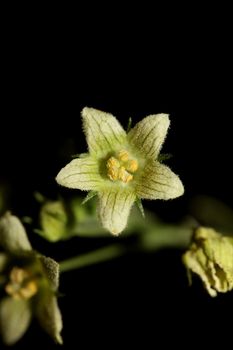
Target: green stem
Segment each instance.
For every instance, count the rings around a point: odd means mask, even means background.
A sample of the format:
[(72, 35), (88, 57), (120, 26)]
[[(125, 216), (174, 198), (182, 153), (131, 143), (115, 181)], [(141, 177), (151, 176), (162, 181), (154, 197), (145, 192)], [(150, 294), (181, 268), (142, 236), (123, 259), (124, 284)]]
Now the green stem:
[[(130, 250), (131, 252), (144, 251), (142, 252), (151, 251), (155, 251), (160, 249), (172, 247), (179, 248), (186, 248), (190, 242), (192, 231), (190, 228), (185, 227), (181, 227), (173, 225), (161, 224), (150, 228), (141, 233), (137, 241), (131, 245)], [(128, 248), (122, 244), (115, 244), (72, 258), (60, 262), (60, 271), (63, 272), (81, 268), (116, 258), (121, 256), (128, 252), (130, 248)]]
[(123, 246), (118, 244), (114, 244), (85, 254), (80, 255), (76, 257), (65, 260), (61, 262), (60, 263), (60, 272), (64, 272), (85, 267), (91, 265), (103, 262), (104, 261), (113, 259), (118, 257), (122, 255), (126, 252), (126, 248)]
[(146, 232), (140, 236), (140, 242), (142, 251), (150, 251), (166, 248), (186, 248), (190, 244), (191, 238), (193, 231), (190, 227), (185, 227), (166, 224), (160, 224), (162, 225), (155, 226), (151, 228)]

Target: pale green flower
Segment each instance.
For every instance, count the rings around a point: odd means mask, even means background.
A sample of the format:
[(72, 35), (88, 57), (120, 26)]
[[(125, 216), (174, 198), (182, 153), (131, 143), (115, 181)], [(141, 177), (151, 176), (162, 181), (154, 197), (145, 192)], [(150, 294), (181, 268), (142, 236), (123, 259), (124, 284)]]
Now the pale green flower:
[(217, 296), (217, 292), (225, 293), (233, 289), (233, 238), (224, 236), (210, 228), (200, 227), (195, 231), (190, 249), (183, 255), (183, 261), (188, 271), (197, 274), (201, 279), (208, 293), (213, 297)]
[(0, 332), (4, 343), (8, 345), (12, 345), (20, 339), (27, 330), (33, 317), (36, 317), (45, 331), (58, 343), (62, 344), (62, 339), (60, 334), (62, 327), (62, 320), (56, 297), (59, 281), (59, 265), (52, 259), (39, 254), (33, 250), (27, 236), (24, 228), (19, 219), (7, 212), (0, 220), (0, 298)]
[(158, 161), (158, 156), (167, 133), (170, 121), (167, 114), (150, 115), (135, 125), (127, 134), (115, 117), (110, 114), (91, 108), (85, 107), (82, 112), (83, 128), (86, 136), (89, 152), (89, 154), (85, 154), (78, 158), (73, 160), (60, 171), (56, 178), (58, 184), (70, 188), (88, 191), (97, 191), (99, 199), (98, 212), (103, 226), (112, 233), (116, 235), (123, 231), (126, 226), (128, 217), (132, 206), (136, 199), (161, 199), (165, 200), (175, 198), (182, 195), (184, 191), (182, 183), (178, 177), (169, 168)]

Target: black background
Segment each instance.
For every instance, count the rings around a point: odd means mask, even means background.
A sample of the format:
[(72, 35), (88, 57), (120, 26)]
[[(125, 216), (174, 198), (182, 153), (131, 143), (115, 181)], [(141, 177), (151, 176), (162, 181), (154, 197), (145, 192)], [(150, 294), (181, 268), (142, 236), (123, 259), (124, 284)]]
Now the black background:
[[(34, 16), (28, 21), (21, 20), (15, 25), (6, 25), (3, 35), (5, 41), (2, 53), (1, 76), (2, 92), (0, 138), (1, 180), (10, 185), (11, 193), (10, 207), (15, 214), (35, 216), (37, 208), (32, 195), (35, 190), (55, 199), (58, 189), (53, 177), (68, 160), (71, 154), (85, 151), (85, 141), (80, 124), (80, 111), (85, 105), (113, 113), (125, 127), (130, 116), (135, 123), (147, 115), (161, 112), (170, 114), (171, 126), (163, 151), (173, 153), (173, 158), (168, 162), (172, 169), (180, 175), (186, 190), (182, 198), (169, 202), (145, 202), (145, 207), (154, 211), (167, 221), (175, 221), (187, 214), (189, 201), (196, 194), (206, 194), (214, 196), (232, 206), (232, 132), (231, 128), (232, 110), (232, 73), (227, 21), (220, 25), (217, 19), (206, 14), (193, 19), (188, 13), (181, 23), (173, 15), (171, 24), (165, 14), (151, 16), (142, 14), (137, 17), (123, 11), (118, 15), (113, 11), (102, 19), (87, 12), (76, 12), (76, 18), (54, 15), (34, 21)], [(185, 272), (180, 260), (181, 251), (167, 250), (155, 254), (147, 255), (131, 255), (116, 261), (65, 274), (61, 278), (61, 292), (65, 295), (60, 300), (64, 321), (64, 333), (65, 348), (118, 347), (139, 345), (139, 348), (174, 346), (187, 346), (191, 343), (211, 344), (218, 338), (224, 345), (230, 338), (228, 315), (232, 312), (232, 293), (211, 299), (196, 280), (192, 288), (188, 288)], [(36, 249), (59, 260), (99, 246), (102, 242), (74, 239), (70, 242), (51, 245), (30, 234)], [(31, 330), (15, 348), (24, 348), (39, 345), (49, 349), (56, 348), (34, 323)]]

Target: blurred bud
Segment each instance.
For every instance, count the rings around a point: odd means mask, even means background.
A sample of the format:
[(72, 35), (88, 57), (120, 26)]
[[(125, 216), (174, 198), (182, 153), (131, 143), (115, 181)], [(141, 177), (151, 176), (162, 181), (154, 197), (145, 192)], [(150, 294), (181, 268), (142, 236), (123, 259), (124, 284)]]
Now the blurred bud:
[(46, 200), (42, 203), (39, 216), (40, 229), (33, 230), (44, 238), (51, 242), (57, 242), (57, 241), (69, 239), (74, 236), (101, 236), (106, 235), (106, 232), (100, 224), (96, 214), (96, 201), (90, 201), (96, 194), (91, 193), (84, 201), (81, 197), (76, 196), (66, 201), (62, 199), (56, 200), (57, 201)]
[(58, 343), (62, 344), (62, 339), (60, 334), (62, 327), (62, 320), (56, 297), (59, 281), (59, 265), (52, 259), (39, 254), (32, 249), (24, 228), (19, 219), (7, 212), (0, 220), (0, 283), (3, 293), (3, 297), (0, 303), (0, 333), (5, 344), (11, 345), (18, 341), (28, 329), (32, 317), (37, 317), (45, 331)]
[(42, 205), (40, 213), (40, 225), (42, 230), (38, 232), (45, 238), (49, 241), (54, 242), (59, 240), (64, 239), (67, 234), (67, 225), (68, 219), (64, 204), (62, 201), (47, 201)]
[(183, 256), (183, 261), (189, 273), (191, 272), (197, 274), (201, 279), (208, 293), (213, 297), (217, 296), (217, 292), (224, 293), (233, 289), (233, 238), (224, 236), (210, 228), (200, 227), (194, 233), (190, 248)]
[(11, 253), (15, 253), (18, 251), (29, 251), (32, 249), (26, 233), (24, 228), (19, 219), (11, 214), (12, 213), (8, 212), (1, 218), (0, 223), (0, 246), (5, 250)]

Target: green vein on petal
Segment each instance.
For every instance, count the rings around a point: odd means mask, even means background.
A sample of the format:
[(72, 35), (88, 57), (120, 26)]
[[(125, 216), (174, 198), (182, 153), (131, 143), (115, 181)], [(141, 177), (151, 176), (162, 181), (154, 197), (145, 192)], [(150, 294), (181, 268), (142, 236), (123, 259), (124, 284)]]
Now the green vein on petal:
[(117, 148), (121, 147), (126, 141), (126, 133), (118, 121), (113, 115), (97, 110), (97, 109), (85, 107), (82, 111), (83, 125), (90, 153), (94, 155), (100, 156), (104, 156), (109, 152), (113, 151)]
[(120, 189), (117, 191), (110, 189), (99, 193), (99, 214), (103, 227), (110, 231), (113, 235), (119, 235), (123, 231), (126, 226), (128, 217), (132, 206), (136, 198), (135, 194), (131, 190), (125, 189)]
[(141, 121), (136, 124), (134, 128), (131, 129), (128, 135), (128, 139), (130, 144), (134, 145), (140, 152), (142, 152), (145, 157), (150, 158), (156, 159), (161, 149), (163, 143), (165, 139), (170, 122), (167, 114), (158, 114), (156, 115), (150, 115), (145, 118)]
[(63, 168), (61, 170), (58, 174), (56, 178), (57, 183), (65, 187), (83, 190), (98, 190), (101, 185), (104, 182), (99, 173), (98, 164), (96, 160), (90, 157), (85, 157), (87, 158), (75, 159), (73, 160)]
[(168, 167), (155, 161), (153, 161), (146, 166), (144, 172), (143, 176), (138, 180), (137, 189), (137, 193), (138, 197), (146, 199), (165, 199), (163, 200), (172, 199), (178, 197), (182, 195), (184, 191), (183, 185), (178, 176), (171, 171)]

